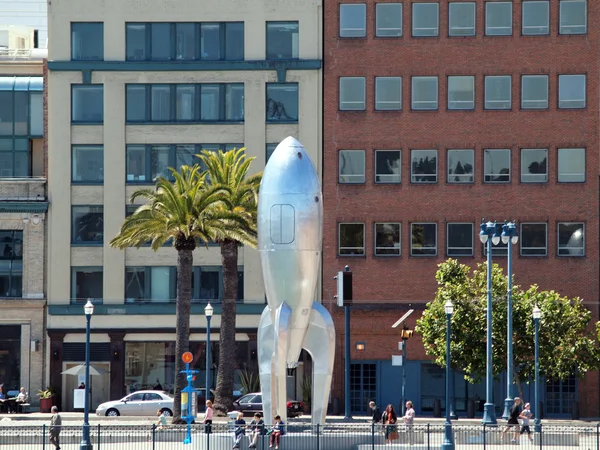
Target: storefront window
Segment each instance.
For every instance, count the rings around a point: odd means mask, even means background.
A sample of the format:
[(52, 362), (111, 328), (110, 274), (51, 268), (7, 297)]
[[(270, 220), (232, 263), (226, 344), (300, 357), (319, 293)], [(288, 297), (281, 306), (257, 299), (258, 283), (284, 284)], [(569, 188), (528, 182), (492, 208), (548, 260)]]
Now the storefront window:
[(171, 392), (173, 389), (173, 385), (175, 365), (175, 342), (125, 342), (125, 349), (126, 356), (125, 363), (125, 375), (126, 393), (128, 394), (139, 390), (152, 389), (159, 383), (164, 391)]
[(19, 389), (20, 385), (20, 367), (21, 345), (21, 325), (0, 325), (0, 384), (3, 384), (4, 391)]

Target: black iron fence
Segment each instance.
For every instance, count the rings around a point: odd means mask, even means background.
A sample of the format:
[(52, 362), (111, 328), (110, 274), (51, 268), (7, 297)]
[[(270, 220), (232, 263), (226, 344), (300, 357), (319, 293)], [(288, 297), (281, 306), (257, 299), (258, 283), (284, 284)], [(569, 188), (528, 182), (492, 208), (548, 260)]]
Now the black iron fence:
[[(445, 436), (443, 424), (426, 424), (407, 427), (400, 425), (386, 432), (381, 425), (333, 423), (322, 426), (301, 425), (292, 423), (286, 426), (285, 434), (279, 436), (267, 429), (255, 434), (248, 427), (241, 436), (236, 434), (232, 424), (213, 424), (209, 431), (202, 425), (192, 425), (190, 429), (191, 444), (184, 444), (188, 431), (185, 425), (153, 426), (137, 425), (90, 425), (90, 437), (94, 450), (135, 450), (139, 449), (156, 450), (192, 449), (205, 450), (231, 450), (237, 444), (241, 450), (252, 448), (267, 450), (278, 447), (282, 450), (328, 450), (441, 449)], [(530, 425), (531, 434), (501, 425), (493, 427), (453, 424), (454, 449), (498, 449), (513, 444), (520, 444), (521, 448), (564, 450), (574, 449), (600, 450), (600, 423), (587, 426), (558, 426), (542, 425), (537, 433)], [(0, 449), (31, 450), (54, 450), (55, 446), (51, 443), (49, 426), (0, 425)], [(59, 445), (63, 450), (78, 449), (82, 438), (82, 426), (63, 426), (59, 436)]]

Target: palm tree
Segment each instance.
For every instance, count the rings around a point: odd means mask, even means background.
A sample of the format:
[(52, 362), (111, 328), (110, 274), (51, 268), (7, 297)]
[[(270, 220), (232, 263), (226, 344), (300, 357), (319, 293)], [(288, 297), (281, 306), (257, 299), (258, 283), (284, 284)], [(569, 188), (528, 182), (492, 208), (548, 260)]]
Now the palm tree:
[(257, 244), (257, 216), (258, 194), (262, 173), (246, 177), (254, 157), (246, 158), (245, 147), (225, 152), (221, 150), (214, 152), (203, 150), (199, 157), (206, 168), (206, 183), (214, 189), (224, 192), (224, 200), (217, 205), (226, 215), (219, 218), (221, 226), (215, 227), (216, 235), (215, 241), (220, 245), (221, 251), (223, 290), (219, 351), (219, 360), (215, 398), (215, 411), (220, 414), (225, 414), (233, 405), (234, 372), (236, 368), (236, 344), (235, 340), (236, 320), (236, 304), (238, 289), (238, 249), (240, 244), (255, 248)]
[(155, 252), (171, 239), (178, 254), (177, 267), (176, 332), (176, 349), (174, 387), (175, 400), (173, 413), (176, 419), (181, 415), (181, 390), (185, 383), (184, 377), (180, 373), (183, 368), (181, 357), (182, 353), (189, 350), (191, 292), (192, 283), (193, 252), (199, 243), (207, 244), (215, 239), (221, 213), (216, 207), (223, 198), (226, 191), (219, 187), (208, 187), (205, 183), (205, 176), (198, 165), (191, 167), (183, 165), (179, 172), (171, 168), (174, 183), (163, 177), (157, 177), (155, 189), (140, 189), (133, 193), (130, 200), (133, 204), (139, 197), (148, 201), (137, 209), (134, 214), (126, 218), (118, 235), (110, 241), (110, 246), (122, 249), (129, 247), (137, 248), (149, 242)]

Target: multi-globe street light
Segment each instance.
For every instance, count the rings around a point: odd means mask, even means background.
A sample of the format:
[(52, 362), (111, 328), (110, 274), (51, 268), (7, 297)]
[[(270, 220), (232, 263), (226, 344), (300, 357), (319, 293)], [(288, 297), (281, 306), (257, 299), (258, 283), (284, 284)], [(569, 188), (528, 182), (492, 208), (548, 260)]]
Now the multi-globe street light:
[(207, 322), (206, 333), (206, 371), (205, 378), (206, 396), (205, 400), (210, 400), (210, 385), (211, 381), (210, 364), (210, 357), (211, 359), (210, 350), (211, 340), (210, 331), (211, 333), (210, 325), (211, 319), (213, 315), (214, 309), (209, 302), (206, 306), (204, 310)]
[(535, 378), (534, 395), (535, 405), (534, 409), (535, 413), (534, 426), (534, 432), (541, 432), (540, 410), (539, 405), (539, 324), (542, 314), (540, 309), (536, 304), (532, 313), (535, 329)]
[(510, 419), (510, 410), (513, 404), (513, 399), (512, 390), (514, 389), (513, 378), (513, 319), (512, 296), (512, 245), (516, 245), (518, 241), (518, 235), (517, 226), (515, 221), (509, 223), (505, 221), (501, 237), (502, 242), (507, 245), (507, 275), (508, 279), (507, 292), (507, 381), (507, 395), (504, 404), (504, 410), (502, 418), (506, 420)]
[(444, 450), (454, 450), (454, 445), (452, 425), (450, 415), (450, 387), (451, 377), (450, 379), (451, 367), (450, 339), (451, 333), (451, 319), (454, 307), (452, 303), (449, 299), (445, 304), (444, 307), (446, 315), (446, 409), (446, 417), (444, 427), (444, 440), (441, 449)]
[(85, 389), (84, 393), (85, 397), (84, 402), (84, 421), (82, 431), (82, 440), (80, 446), (80, 450), (92, 450), (92, 445), (90, 439), (89, 420), (90, 384), (89, 386), (90, 374), (90, 323), (94, 310), (94, 305), (89, 298), (87, 302), (84, 306), (84, 311), (86, 318), (86, 334), (85, 357)]

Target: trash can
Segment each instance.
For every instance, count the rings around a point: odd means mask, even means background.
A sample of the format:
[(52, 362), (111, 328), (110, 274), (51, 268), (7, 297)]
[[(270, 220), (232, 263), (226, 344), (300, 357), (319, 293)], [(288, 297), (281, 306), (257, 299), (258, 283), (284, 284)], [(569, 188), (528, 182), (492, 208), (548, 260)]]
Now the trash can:
[(437, 418), (442, 417), (441, 410), (441, 403), (440, 399), (434, 399), (433, 410), (433, 416)]
[(474, 418), (475, 416), (475, 404), (474, 400), (470, 399), (467, 403), (467, 418)]

